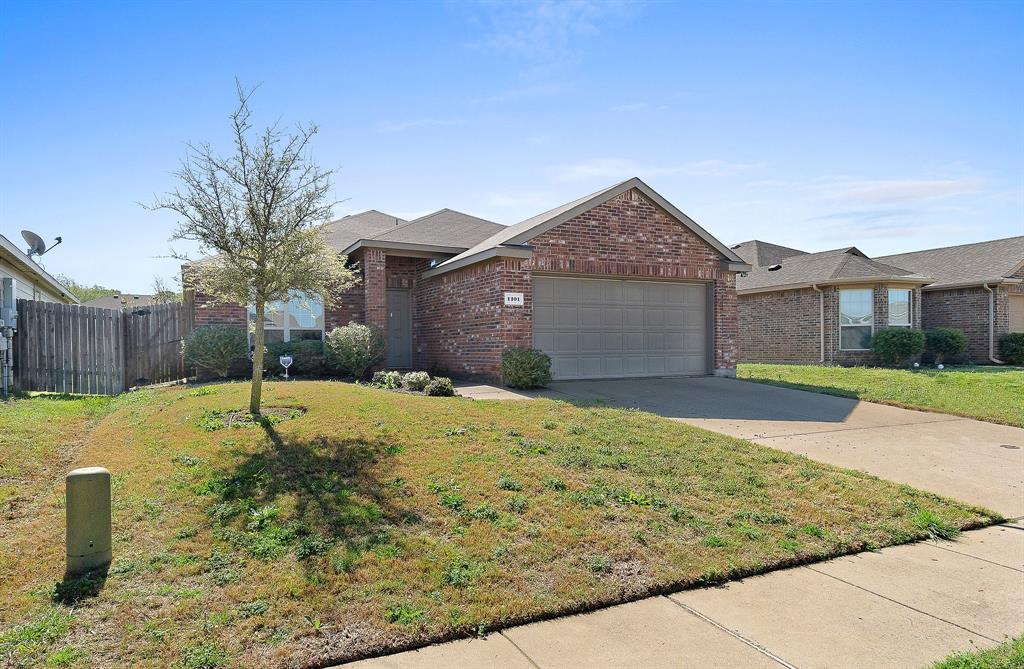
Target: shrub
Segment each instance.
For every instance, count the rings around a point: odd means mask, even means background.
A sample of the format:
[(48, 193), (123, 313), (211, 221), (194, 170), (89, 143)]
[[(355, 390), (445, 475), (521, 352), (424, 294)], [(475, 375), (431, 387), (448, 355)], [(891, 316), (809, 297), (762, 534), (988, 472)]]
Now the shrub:
[(288, 370), (289, 375), (322, 375), (326, 372), (325, 344), (319, 340), (300, 340), (291, 342), (278, 342), (267, 344), (264, 359), (264, 371), (271, 373), (283, 373), (284, 368), (280, 365), (279, 358), (285, 355), (291, 356), (293, 361)]
[(446, 377), (436, 377), (431, 379), (424, 389), (425, 394), (431, 396), (455, 396), (455, 391), (451, 379)]
[(871, 341), (872, 350), (882, 363), (889, 366), (898, 366), (919, 355), (924, 350), (924, 333), (920, 330), (909, 328), (888, 328), (876, 332)]
[(419, 392), (424, 390), (430, 380), (430, 376), (427, 372), (419, 371), (406, 373), (402, 378), (402, 384), (406, 389)]
[(1003, 336), (1000, 340), (1000, 354), (1002, 359), (1006, 362), (1016, 365), (1024, 365), (1024, 333), (1010, 333)]
[(957, 329), (942, 327), (937, 327), (925, 331), (925, 347), (933, 356), (936, 363), (942, 363), (945, 359), (957, 356), (966, 351), (967, 341), (964, 332)]
[(384, 353), (385, 342), (383, 332), (377, 327), (351, 322), (346, 326), (336, 328), (326, 335), (326, 345), (329, 362), (343, 372), (351, 375), (358, 379), (363, 377), (368, 369), (380, 361)]
[(502, 374), (504, 382), (508, 387), (525, 389), (545, 387), (552, 380), (551, 369), (551, 360), (548, 355), (539, 350), (531, 348), (513, 347), (505, 350), (502, 359)]
[(243, 328), (220, 325), (209, 325), (197, 328), (184, 337), (182, 344), (182, 352), (186, 365), (203, 369), (216, 374), (222, 378), (226, 377), (233, 364), (247, 358), (249, 350), (247, 334)]
[(402, 377), (401, 372), (380, 370), (374, 373), (372, 379), (372, 383), (384, 389), (393, 390), (400, 388), (402, 384)]

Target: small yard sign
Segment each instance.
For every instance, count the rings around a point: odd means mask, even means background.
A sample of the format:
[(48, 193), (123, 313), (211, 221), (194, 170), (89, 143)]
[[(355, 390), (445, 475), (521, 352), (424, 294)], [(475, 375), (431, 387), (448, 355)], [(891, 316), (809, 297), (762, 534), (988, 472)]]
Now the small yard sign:
[(525, 302), (523, 293), (513, 292), (506, 292), (504, 295), (504, 304), (507, 306), (523, 306)]

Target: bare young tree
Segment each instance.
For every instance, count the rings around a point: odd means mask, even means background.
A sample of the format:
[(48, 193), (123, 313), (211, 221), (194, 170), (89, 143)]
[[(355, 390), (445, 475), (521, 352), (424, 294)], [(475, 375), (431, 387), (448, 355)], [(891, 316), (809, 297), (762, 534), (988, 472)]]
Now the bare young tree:
[(198, 291), (212, 295), (217, 301), (254, 305), (252, 375), (249, 412), (260, 413), (263, 371), (265, 314), (268, 302), (288, 301), (296, 290), (319, 298), (329, 306), (358, 279), (344, 257), (326, 243), (324, 225), (331, 217), (333, 203), (329, 199), (331, 171), (319, 168), (308, 155), (310, 142), (317, 132), (316, 125), (298, 126), (293, 133), (282, 132), (276, 124), (257, 134), (251, 131), (249, 100), (252, 94), (236, 82), (239, 105), (230, 117), (234, 152), (225, 157), (215, 152), (209, 143), (190, 144), (187, 158), (175, 175), (182, 184), (148, 207), (173, 211), (182, 218), (171, 239), (197, 242), (203, 254), (209, 256), (188, 266), (188, 282)]
[(180, 292), (175, 290), (171, 286), (161, 275), (154, 275), (152, 286), (154, 301), (158, 304), (167, 304), (181, 301), (182, 297)]

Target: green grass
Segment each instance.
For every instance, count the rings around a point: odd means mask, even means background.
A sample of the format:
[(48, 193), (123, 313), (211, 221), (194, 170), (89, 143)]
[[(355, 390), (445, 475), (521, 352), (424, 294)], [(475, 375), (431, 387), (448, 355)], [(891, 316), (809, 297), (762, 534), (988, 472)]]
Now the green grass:
[[(52, 415), (42, 433), (76, 435), (78, 446), (51, 473), (35, 499), (36, 510), (0, 549), (0, 665), (57, 666), (250, 667), (321, 665), (759, 572), (876, 547), (951, 534), (999, 519), (995, 514), (905, 486), (631, 410), (578, 406), (556, 401), (505, 402), (422, 397), (332, 382), (271, 382), (265, 386), (266, 406), (298, 409), (279, 422), (210, 425), (208, 415), (228, 415), (246, 404), (248, 385), (237, 383), (136, 392), (118, 398), (90, 419), (81, 412)], [(114, 474), (114, 560), (106, 576), (63, 583), (63, 520), (61, 478), (68, 467), (101, 464)], [(51, 410), (54, 401), (36, 397), (5, 404), (4, 411), (25, 415)], [(10, 439), (0, 431), (0, 454)]]
[(964, 652), (956, 653), (945, 659), (932, 665), (931, 669), (1024, 669), (1024, 636), (1020, 636), (996, 647), (989, 649), (972, 652)]
[(737, 377), (746, 380), (909, 408), (935, 411), (1024, 428), (1024, 369), (993, 367), (950, 367), (944, 370), (925, 368), (917, 370), (803, 365), (740, 364), (737, 369)]

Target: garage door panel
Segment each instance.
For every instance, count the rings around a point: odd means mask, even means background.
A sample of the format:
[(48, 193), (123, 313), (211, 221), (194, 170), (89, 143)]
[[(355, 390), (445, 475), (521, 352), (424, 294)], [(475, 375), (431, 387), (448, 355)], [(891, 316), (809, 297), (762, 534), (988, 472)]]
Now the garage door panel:
[(534, 277), (534, 345), (552, 356), (552, 372), (556, 379), (646, 376), (672, 374), (703, 374), (707, 372), (706, 289), (704, 284), (617, 280), (596, 280), (572, 278)]

